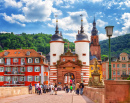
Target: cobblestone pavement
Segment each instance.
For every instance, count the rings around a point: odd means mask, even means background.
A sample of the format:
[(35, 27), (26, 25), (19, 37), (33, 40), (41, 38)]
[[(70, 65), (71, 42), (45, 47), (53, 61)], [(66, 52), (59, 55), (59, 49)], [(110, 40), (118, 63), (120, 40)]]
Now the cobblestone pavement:
[(77, 96), (74, 92), (72, 93), (65, 93), (65, 91), (58, 91), (57, 94), (59, 95), (50, 95), (50, 93), (40, 95), (34, 94), (23, 95), (11, 97), (3, 98), (0, 99), (0, 103), (95, 103), (90, 100), (90, 99), (83, 95), (84, 96), (78, 95)]

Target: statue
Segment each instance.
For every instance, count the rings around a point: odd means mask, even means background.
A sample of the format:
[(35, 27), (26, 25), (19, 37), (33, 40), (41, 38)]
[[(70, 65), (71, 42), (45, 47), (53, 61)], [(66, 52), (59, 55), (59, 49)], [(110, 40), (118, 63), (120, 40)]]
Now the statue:
[(97, 59), (95, 59), (94, 66), (94, 73), (98, 73), (98, 68), (97, 66), (98, 62), (97, 64)]

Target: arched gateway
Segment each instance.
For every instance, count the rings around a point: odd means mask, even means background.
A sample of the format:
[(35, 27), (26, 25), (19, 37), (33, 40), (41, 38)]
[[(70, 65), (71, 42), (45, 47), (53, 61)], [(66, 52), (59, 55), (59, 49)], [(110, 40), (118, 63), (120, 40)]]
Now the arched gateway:
[(64, 84), (71, 84), (71, 82), (74, 83), (76, 83), (78, 80), (80, 83), (81, 79), (81, 69), (82, 67), (81, 62), (82, 61), (78, 60), (78, 55), (76, 54), (74, 54), (69, 51), (66, 53), (65, 53), (60, 56), (60, 60), (58, 61), (57, 62), (57, 66), (56, 64), (57, 70), (57, 81), (56, 81), (59, 86), (60, 84), (63, 88)]

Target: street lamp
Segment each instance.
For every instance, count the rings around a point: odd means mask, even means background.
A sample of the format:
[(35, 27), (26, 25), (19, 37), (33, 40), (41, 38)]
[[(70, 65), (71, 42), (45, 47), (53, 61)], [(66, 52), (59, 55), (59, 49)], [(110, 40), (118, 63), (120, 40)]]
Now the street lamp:
[(106, 31), (107, 37), (109, 37), (109, 80), (111, 80), (111, 50), (110, 37), (112, 36), (113, 32), (113, 27), (115, 26), (107, 26), (105, 27)]

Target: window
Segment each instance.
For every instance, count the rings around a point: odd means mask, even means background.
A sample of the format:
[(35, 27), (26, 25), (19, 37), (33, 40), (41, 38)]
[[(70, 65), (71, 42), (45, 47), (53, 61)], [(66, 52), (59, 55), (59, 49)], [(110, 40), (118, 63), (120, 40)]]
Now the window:
[(39, 76), (35, 76), (35, 81), (38, 81), (36, 82), (40, 81), (39, 78)]
[(4, 63), (4, 62), (3, 58), (0, 58), (0, 63)]
[(20, 67), (20, 71), (23, 72), (25, 72), (25, 67)]
[(115, 68), (115, 64), (113, 64), (113, 68)]
[(86, 62), (83, 62), (83, 64), (86, 64)]
[(72, 68), (75, 69), (75, 67)]
[(115, 75), (115, 71), (113, 71), (113, 75)]
[(6, 81), (11, 81), (11, 77), (9, 76), (7, 76), (6, 79)]
[(98, 67), (98, 70), (100, 70), (100, 67)]
[(39, 63), (39, 58), (35, 58), (35, 63)]
[(93, 70), (93, 67), (91, 67), (91, 70)]
[(129, 70), (129, 74), (130, 76), (130, 72)]
[(84, 54), (83, 52), (82, 56), (86, 56), (85, 52)]
[(56, 54), (53, 54), (53, 56), (56, 56)]
[(40, 67), (36, 66), (35, 68), (35, 72), (40, 72)]
[(21, 76), (20, 79), (20, 81), (25, 81), (25, 80), (24, 76)]
[(125, 57), (122, 57), (122, 60), (125, 60)]
[(63, 58), (63, 61), (65, 61), (65, 58)]
[(0, 72), (4, 72), (4, 67), (0, 67)]
[(119, 64), (117, 64), (117, 68), (119, 68)]
[(6, 71), (9, 72), (11, 72), (11, 67), (6, 67)]
[(126, 74), (126, 70), (123, 70), (122, 73), (124, 76)]
[(130, 64), (128, 64), (129, 69), (130, 68)]
[(65, 67), (62, 68), (65, 69)]
[(28, 76), (28, 81), (33, 81), (33, 76)]
[(120, 71), (117, 71), (117, 75), (120, 75)]
[(122, 64), (122, 67), (125, 68), (126, 66), (126, 64)]
[(75, 61), (75, 58), (73, 58), (73, 61)]
[(15, 58), (14, 57), (13, 62), (18, 62), (18, 60), (19, 59)]
[(33, 71), (33, 67), (27, 67), (28, 72), (32, 72)]
[(30, 53), (31, 52), (27, 51), (27, 55), (30, 55)]
[(4, 76), (0, 76), (0, 82), (3, 81), (4, 81)]
[(32, 58), (28, 58), (28, 63), (32, 63)]

